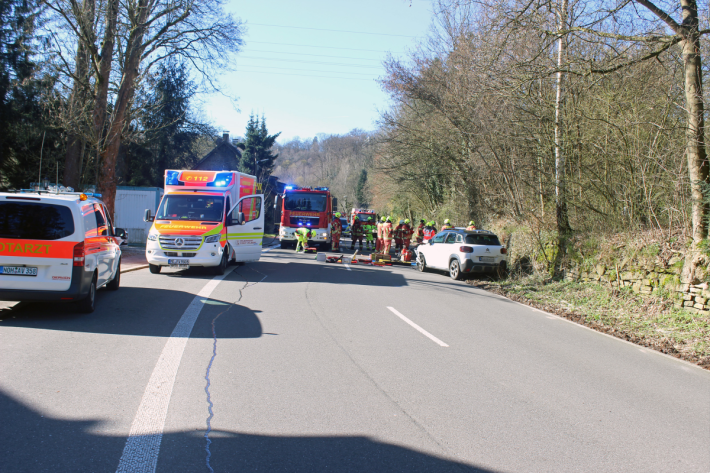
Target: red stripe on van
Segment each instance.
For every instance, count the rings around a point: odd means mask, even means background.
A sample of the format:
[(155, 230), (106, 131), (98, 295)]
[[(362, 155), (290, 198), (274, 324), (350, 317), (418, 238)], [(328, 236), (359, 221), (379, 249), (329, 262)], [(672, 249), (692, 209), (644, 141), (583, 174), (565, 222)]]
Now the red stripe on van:
[(25, 257), (58, 258), (64, 258), (69, 259), (73, 258), (73, 249), (77, 242), (65, 241), (37, 240), (11, 239), (0, 239), (0, 256)]

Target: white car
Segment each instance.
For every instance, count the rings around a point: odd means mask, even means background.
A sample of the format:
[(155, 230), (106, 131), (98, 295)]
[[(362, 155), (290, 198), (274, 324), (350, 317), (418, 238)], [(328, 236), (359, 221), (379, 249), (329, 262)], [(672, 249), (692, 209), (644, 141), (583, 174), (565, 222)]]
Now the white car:
[(432, 269), (448, 271), (451, 279), (460, 280), (465, 276), (474, 273), (505, 274), (507, 267), (507, 249), (502, 245), (495, 234), (486, 230), (466, 230), (458, 228), (451, 230), (446, 230), (437, 234), (430, 240), (417, 247), (417, 268), (421, 271)]
[(35, 300), (76, 302), (78, 310), (89, 313), (94, 311), (96, 290), (104, 286), (111, 290), (118, 290), (120, 283), (121, 252), (119, 243), (126, 235), (123, 229), (113, 227), (110, 217), (98, 194), (71, 192), (26, 191), (15, 193), (0, 193), (0, 301), (30, 301)]

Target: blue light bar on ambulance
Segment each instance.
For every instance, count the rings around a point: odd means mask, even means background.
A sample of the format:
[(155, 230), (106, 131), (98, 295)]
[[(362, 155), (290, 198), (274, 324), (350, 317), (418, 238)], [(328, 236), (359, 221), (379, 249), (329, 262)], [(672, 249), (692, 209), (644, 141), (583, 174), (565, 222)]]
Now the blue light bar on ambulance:
[(293, 190), (293, 186), (285, 186), (285, 190)]
[(168, 171), (166, 172), (165, 183), (167, 185), (181, 185), (179, 178), (180, 172), (178, 171)]
[(230, 172), (220, 172), (216, 174), (213, 182), (206, 185), (208, 186), (221, 187), (225, 187), (229, 186), (232, 182), (233, 174)]

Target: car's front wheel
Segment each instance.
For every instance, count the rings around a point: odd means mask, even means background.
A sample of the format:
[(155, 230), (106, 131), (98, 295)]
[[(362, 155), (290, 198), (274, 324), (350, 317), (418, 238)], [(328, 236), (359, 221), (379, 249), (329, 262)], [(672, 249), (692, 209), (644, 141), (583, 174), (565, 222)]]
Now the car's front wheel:
[(149, 267), (150, 273), (155, 274), (159, 274), (161, 271), (161, 265), (159, 265), (149, 264)]
[(423, 272), (427, 271), (426, 260), (423, 254), (419, 254), (419, 255), (417, 259), (417, 269), (421, 272)]
[(117, 268), (116, 273), (113, 279), (106, 285), (107, 289), (112, 290), (118, 290), (120, 285), (121, 266), (121, 262), (120, 258), (118, 264)]
[(227, 267), (228, 251), (228, 247), (225, 247), (222, 257), (218, 266), (215, 267), (214, 271), (216, 275), (223, 275), (225, 272)]
[(452, 259), (449, 265), (449, 274), (452, 279), (457, 280), (461, 280), (462, 278), (462, 274), (459, 261), (456, 259)]

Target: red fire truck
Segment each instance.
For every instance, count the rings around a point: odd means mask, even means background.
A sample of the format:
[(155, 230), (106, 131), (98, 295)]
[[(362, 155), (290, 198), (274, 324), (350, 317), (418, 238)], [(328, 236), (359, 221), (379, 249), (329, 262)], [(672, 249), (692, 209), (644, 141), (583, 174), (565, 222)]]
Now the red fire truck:
[(313, 230), (312, 235), (309, 242), (318, 243), (324, 250), (330, 250), (332, 243), (330, 222), (333, 206), (333, 199), (327, 187), (308, 187), (286, 186), (283, 195), (279, 196), (281, 201), (281, 216), (279, 236), (282, 249), (290, 246), (295, 247), (297, 240), (294, 233), (299, 228), (303, 227)]
[(372, 218), (371, 225), (373, 225), (373, 236), (376, 238), (377, 233), (376, 226), (378, 220), (375, 210), (369, 209), (356, 208), (352, 208), (350, 216), (350, 222), (351, 226), (355, 216), (357, 215), (360, 222), (364, 225), (368, 223), (368, 218)]

